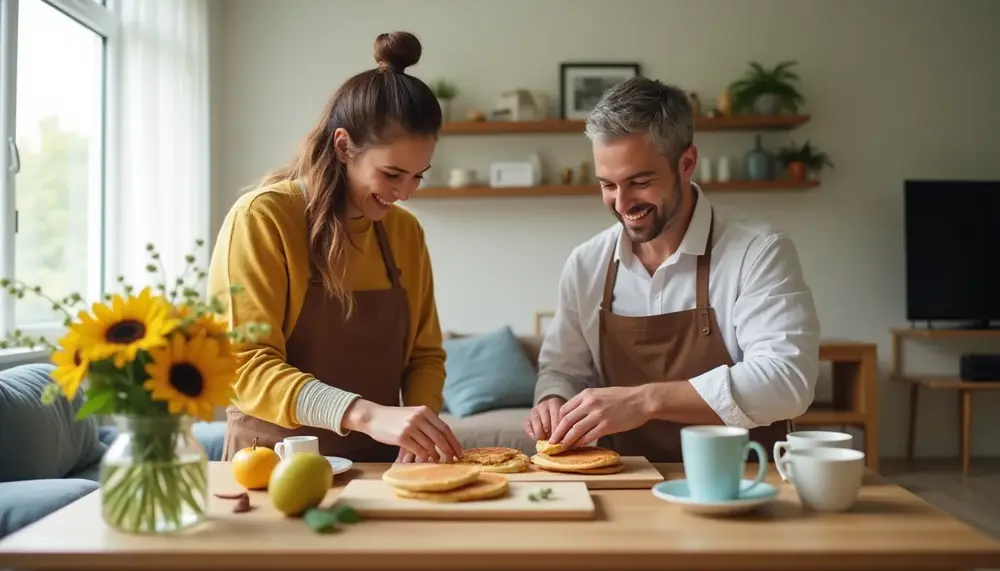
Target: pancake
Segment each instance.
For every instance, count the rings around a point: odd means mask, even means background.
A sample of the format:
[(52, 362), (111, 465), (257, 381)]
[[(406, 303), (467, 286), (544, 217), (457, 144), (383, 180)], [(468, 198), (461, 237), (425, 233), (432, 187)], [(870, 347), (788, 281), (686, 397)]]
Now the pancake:
[(457, 463), (477, 466), (481, 472), (504, 473), (512, 473), (524, 471), (530, 463), (530, 459), (518, 449), (504, 447), (483, 447), (463, 450), (463, 456)]
[(552, 444), (547, 440), (538, 440), (536, 443), (536, 451), (543, 454), (552, 455), (559, 454), (565, 451), (565, 449), (562, 443)]
[(615, 474), (623, 471), (625, 468), (624, 464), (621, 463), (612, 465), (595, 468), (584, 469), (562, 468), (549, 467), (542, 469), (546, 471), (571, 474), (592, 475), (602, 475)]
[(508, 489), (508, 481), (506, 477), (500, 474), (490, 473), (480, 473), (477, 480), (464, 486), (447, 491), (429, 492), (416, 491), (394, 488), (395, 493), (399, 498), (446, 503), (493, 499), (505, 495)]
[(382, 474), (382, 480), (386, 482), (395, 488), (415, 492), (442, 492), (456, 489), (471, 484), (479, 478), (479, 470), (476, 466), (453, 463), (449, 464), (441, 464), (427, 463), (425, 464), (395, 464)]
[(617, 465), (621, 463), (620, 457), (616, 452), (596, 446), (585, 446), (568, 450), (558, 454), (551, 455), (538, 453), (531, 457), (532, 463), (541, 468), (556, 471), (594, 469)]

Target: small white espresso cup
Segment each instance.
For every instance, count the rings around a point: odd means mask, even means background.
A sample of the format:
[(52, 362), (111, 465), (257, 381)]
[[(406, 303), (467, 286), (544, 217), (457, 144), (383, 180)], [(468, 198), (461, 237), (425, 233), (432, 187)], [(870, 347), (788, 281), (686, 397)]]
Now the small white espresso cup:
[(776, 464), (788, 474), (803, 507), (813, 511), (846, 511), (853, 506), (857, 498), (863, 479), (865, 453), (853, 449), (839, 448), (809, 448), (793, 450), (776, 460)]
[(298, 453), (319, 453), (318, 438), (314, 436), (291, 436), (275, 444), (274, 450), (282, 460), (286, 459)]
[(852, 448), (853, 438), (849, 433), (830, 431), (795, 431), (787, 434), (787, 440), (774, 443), (773, 450), (773, 457), (776, 463), (776, 468), (783, 481), (789, 481), (787, 475), (777, 460), (784, 453), (794, 450), (822, 447), (829, 448)]

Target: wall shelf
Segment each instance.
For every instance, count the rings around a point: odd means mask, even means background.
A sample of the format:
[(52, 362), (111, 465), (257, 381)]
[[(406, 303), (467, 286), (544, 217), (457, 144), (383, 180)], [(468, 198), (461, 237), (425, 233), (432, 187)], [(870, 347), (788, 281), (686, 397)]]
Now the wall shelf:
[[(549, 185), (526, 187), (501, 187), (475, 186), (455, 188), (443, 187), (428, 187), (418, 189), (413, 195), (413, 199), (448, 198), (522, 197), (589, 195), (599, 196), (600, 190), (597, 184), (591, 185)], [(815, 188), (820, 185), (820, 181), (773, 180), (775, 181), (736, 181), (699, 183), (700, 188), (707, 192), (779, 191), (802, 191)]]
[[(583, 132), (585, 123), (583, 120), (546, 119), (535, 121), (475, 121), (447, 122), (442, 126), (441, 134), (450, 135), (488, 135), (511, 134), (574, 134)], [(698, 116), (695, 121), (695, 131), (790, 130), (805, 123), (810, 120), (810, 115), (780, 115), (776, 116), (744, 116), (716, 117)]]

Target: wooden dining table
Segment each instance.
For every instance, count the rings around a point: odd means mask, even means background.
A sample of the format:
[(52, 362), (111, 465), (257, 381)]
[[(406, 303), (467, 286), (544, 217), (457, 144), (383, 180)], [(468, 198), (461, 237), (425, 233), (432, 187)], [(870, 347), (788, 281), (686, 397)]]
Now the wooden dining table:
[[(0, 569), (48, 569), (241, 570), (262, 569), (469, 570), (494, 569), (556, 571), (651, 569), (732, 570), (960, 570), (1000, 568), (1000, 543), (876, 474), (867, 472), (856, 505), (844, 513), (813, 513), (802, 508), (791, 484), (782, 483), (771, 465), (768, 480), (780, 489), (777, 498), (747, 514), (709, 517), (686, 512), (677, 505), (655, 497), (649, 489), (592, 489), (596, 517), (583, 521), (469, 521), (366, 519), (330, 533), (315, 533), (302, 519), (285, 517), (273, 509), (265, 492), (250, 492), (251, 512), (233, 513), (233, 501), (210, 496), (208, 521), (193, 530), (173, 535), (130, 535), (111, 530), (100, 518), (100, 491), (90, 494), (0, 541)], [(351, 471), (338, 475), (323, 504), (331, 504), (349, 480), (357, 478), (379, 478), (389, 464), (356, 464)], [(225, 462), (209, 463), (211, 493), (241, 492)], [(683, 478), (682, 465), (656, 464), (665, 479)], [(748, 465), (748, 473), (756, 473), (756, 466)]]

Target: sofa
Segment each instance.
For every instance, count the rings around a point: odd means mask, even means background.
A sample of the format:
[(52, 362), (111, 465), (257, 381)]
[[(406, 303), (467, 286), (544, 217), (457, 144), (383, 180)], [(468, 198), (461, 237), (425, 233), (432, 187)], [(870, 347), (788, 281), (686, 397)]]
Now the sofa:
[(532, 408), (542, 337), (516, 334), (507, 325), (477, 334), (445, 332), (444, 346), (447, 353), (446, 366), (447, 375), (443, 393), (445, 402), (441, 417), (451, 428), (464, 448), (491, 446), (503, 446), (518, 449), (529, 455), (535, 454), (535, 440), (528, 436), (523, 426)]
[[(74, 417), (84, 401), (81, 393), (71, 402), (63, 398), (51, 405), (41, 403), (42, 391), (52, 382), (50, 374), (54, 366), (48, 363), (23, 365), (0, 371), (0, 539), (98, 489), (100, 459), (118, 433), (116, 427), (99, 425), (95, 418), (78, 420)], [(221, 459), (224, 425), (219, 421), (194, 424), (193, 433), (211, 460)]]
[[(100, 460), (118, 432), (114, 426), (101, 425), (95, 418), (78, 420), (74, 417), (85, 401), (82, 392), (71, 402), (63, 398), (51, 405), (41, 403), (42, 392), (51, 382), (52, 364), (40, 363), (17, 366), (0, 371), (0, 539), (98, 489)], [(445, 388), (445, 410), (441, 416), (452, 428), (463, 447), (508, 446), (533, 454), (535, 442), (524, 432), (523, 423), (531, 409), (540, 339), (532, 337), (516, 337), (508, 327), (474, 335), (448, 333), (446, 337), (448, 379)], [(196, 423), (192, 431), (210, 460), (221, 460), (225, 423), (221, 421)]]

